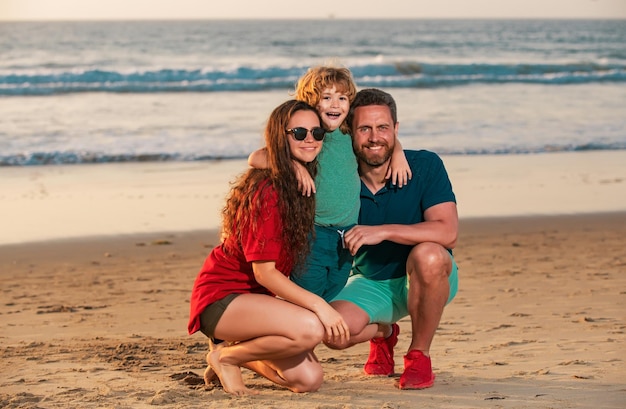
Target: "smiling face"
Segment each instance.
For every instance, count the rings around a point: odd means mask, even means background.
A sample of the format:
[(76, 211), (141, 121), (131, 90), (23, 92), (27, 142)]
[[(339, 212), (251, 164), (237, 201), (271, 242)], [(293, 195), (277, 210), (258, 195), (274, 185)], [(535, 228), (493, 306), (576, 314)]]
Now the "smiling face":
[(289, 133), (287, 136), (290, 150), (292, 157), (302, 162), (307, 163), (313, 161), (319, 153), (321, 149), (323, 141), (316, 141), (310, 130), (321, 126), (318, 117), (315, 112), (308, 110), (301, 110), (294, 113), (288, 123), (287, 129), (301, 128), (305, 128), (309, 131), (304, 140), (300, 141), (296, 140), (293, 134)]
[(348, 113), (350, 105), (349, 98), (345, 93), (337, 91), (336, 87), (334, 86), (331, 88), (326, 88), (322, 93), (319, 101), (316, 107), (322, 119), (324, 127), (329, 131), (333, 131), (341, 125), (345, 119)]
[(361, 106), (355, 109), (352, 123), (353, 131), (353, 146), (357, 158), (372, 167), (378, 167), (386, 164), (390, 158), (395, 146), (395, 140), (397, 132), (397, 123), (394, 124), (389, 108), (383, 105), (369, 105), (365, 106)]

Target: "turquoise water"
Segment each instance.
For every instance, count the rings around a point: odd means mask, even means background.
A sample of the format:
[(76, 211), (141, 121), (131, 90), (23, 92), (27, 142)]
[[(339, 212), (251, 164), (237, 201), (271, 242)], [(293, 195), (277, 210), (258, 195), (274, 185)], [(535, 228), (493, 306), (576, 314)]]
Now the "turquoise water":
[(264, 120), (273, 107), (289, 97), (296, 80), (309, 66), (336, 61), (350, 68), (359, 87), (382, 87), (398, 99), (401, 139), (405, 148), (427, 148), (443, 154), (514, 154), (535, 152), (626, 149), (626, 21), (486, 20), (323, 20), (319, 21), (249, 21), (0, 23), (0, 166), (129, 161), (194, 160), (241, 158), (258, 147)]

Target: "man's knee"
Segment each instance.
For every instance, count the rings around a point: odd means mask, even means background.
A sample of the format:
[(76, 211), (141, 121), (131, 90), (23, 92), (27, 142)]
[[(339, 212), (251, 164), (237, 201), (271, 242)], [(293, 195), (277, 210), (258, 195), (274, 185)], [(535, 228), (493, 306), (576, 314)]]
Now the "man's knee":
[[(330, 303), (330, 304), (336, 311), (340, 313), (348, 326), (351, 336), (359, 334), (364, 330), (369, 323), (369, 315), (362, 309), (352, 302), (344, 300), (337, 300)], [(331, 349), (340, 350), (348, 348), (354, 345), (354, 343), (347, 341), (342, 342), (330, 341), (324, 341), (326, 346)]]
[(444, 247), (436, 243), (430, 242), (425, 242), (417, 245), (410, 251), (407, 261), (407, 271), (409, 275), (417, 275), (423, 280), (441, 278), (442, 275), (448, 277), (452, 267), (452, 262), (448, 252)]
[(342, 300), (336, 300), (329, 303), (344, 319), (348, 327), (351, 334), (356, 334), (361, 332), (369, 323), (369, 316), (365, 310), (350, 301)]

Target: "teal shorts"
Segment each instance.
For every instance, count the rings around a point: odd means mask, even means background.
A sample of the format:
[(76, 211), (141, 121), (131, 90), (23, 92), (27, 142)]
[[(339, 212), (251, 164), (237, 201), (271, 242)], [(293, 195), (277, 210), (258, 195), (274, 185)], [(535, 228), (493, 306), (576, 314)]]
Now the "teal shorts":
[[(384, 280), (370, 280), (359, 274), (349, 277), (347, 284), (338, 295), (332, 301), (343, 300), (348, 301), (356, 305), (365, 311), (370, 318), (370, 323), (394, 323), (409, 315), (407, 306), (408, 294), (408, 284), (407, 276), (394, 279)], [(450, 287), (449, 296), (446, 304), (450, 303), (455, 296), (458, 290), (458, 267), (453, 257), (450, 256), (452, 260), (452, 270), (449, 277), (449, 283)]]
[(315, 239), (311, 246), (311, 251), (303, 266), (298, 266), (294, 272), (290, 275), (290, 279), (301, 287), (320, 296), (325, 300), (329, 301), (338, 294), (345, 285), (351, 270), (353, 258), (347, 249), (343, 248), (342, 236), (337, 232), (348, 230), (353, 226), (337, 227), (328, 227), (315, 225)]

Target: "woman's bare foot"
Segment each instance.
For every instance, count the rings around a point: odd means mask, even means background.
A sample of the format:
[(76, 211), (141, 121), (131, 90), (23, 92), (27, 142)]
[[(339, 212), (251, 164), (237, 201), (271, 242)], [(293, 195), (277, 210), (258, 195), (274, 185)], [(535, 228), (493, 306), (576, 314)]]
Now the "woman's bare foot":
[(206, 356), (207, 367), (204, 372), (203, 376), (206, 386), (213, 382), (219, 383), (220, 382), (214, 369), (211, 367), (209, 357), (210, 352), (215, 350), (220, 349), (225, 346), (224, 342), (217, 344), (215, 344), (210, 338), (208, 342), (210, 349)]
[(220, 362), (220, 356), (223, 348), (219, 348), (209, 352), (207, 355), (207, 361), (209, 366), (205, 372), (205, 383), (206, 381), (206, 374), (210, 367), (219, 378), (225, 392), (238, 396), (251, 395), (259, 394), (258, 392), (250, 389), (244, 385), (240, 367), (236, 365), (226, 364)]
[[(216, 372), (213, 369), (209, 364), (205, 370), (203, 375), (204, 381), (207, 386), (209, 385), (216, 380), (217, 376)], [(207, 355), (207, 361), (208, 359), (208, 353)]]
[(211, 366), (211, 361), (209, 360), (209, 356), (211, 352), (224, 347), (224, 342), (217, 344), (213, 343), (213, 340), (209, 339), (209, 351), (206, 355), (206, 360), (207, 366), (204, 372), (204, 384), (208, 386), (212, 382), (217, 378), (217, 375)]

